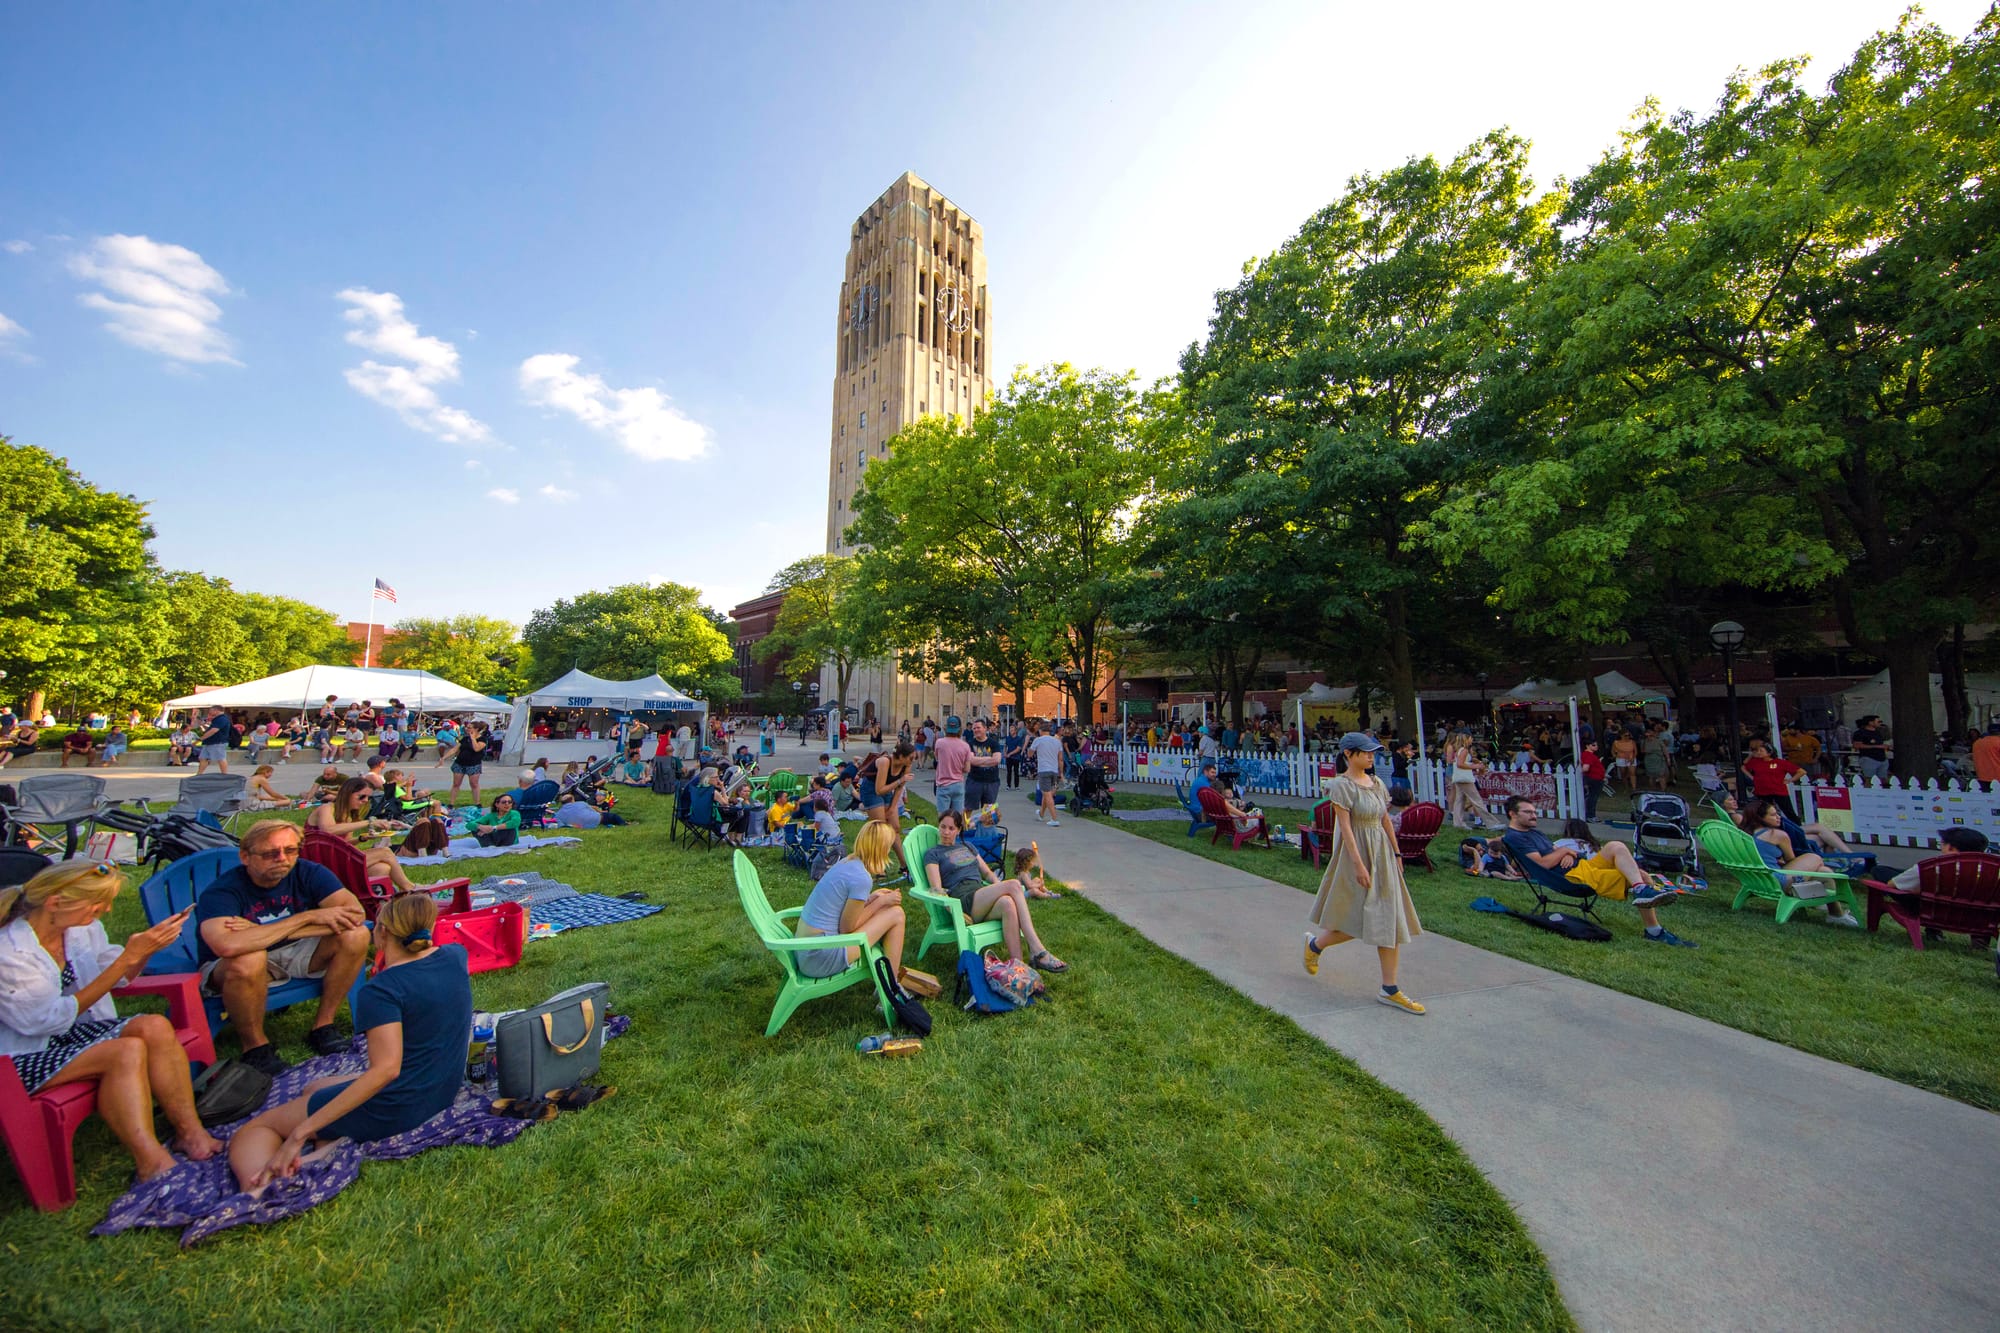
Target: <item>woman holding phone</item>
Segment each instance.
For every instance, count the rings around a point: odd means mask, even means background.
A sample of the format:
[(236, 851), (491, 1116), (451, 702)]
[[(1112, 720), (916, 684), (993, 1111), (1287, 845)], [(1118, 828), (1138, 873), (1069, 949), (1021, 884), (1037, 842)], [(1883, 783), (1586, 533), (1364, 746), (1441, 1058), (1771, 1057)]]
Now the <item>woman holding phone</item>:
[(188, 1058), (169, 1020), (155, 1013), (119, 1018), (109, 994), (117, 985), (142, 972), (149, 958), (178, 938), (192, 907), (128, 938), (122, 946), (111, 945), (102, 923), (125, 882), (121, 872), (106, 863), (78, 859), (40, 871), (27, 884), (0, 891), (0, 1054), (10, 1055), (27, 1092), (91, 1079), (97, 1082), (96, 1109), (132, 1156), (141, 1180), (155, 1177), (175, 1165), (173, 1156), (154, 1134), (154, 1107), (156, 1102), (175, 1131), (174, 1146), (189, 1157), (201, 1161), (221, 1151), (222, 1145), (205, 1131), (195, 1111)]

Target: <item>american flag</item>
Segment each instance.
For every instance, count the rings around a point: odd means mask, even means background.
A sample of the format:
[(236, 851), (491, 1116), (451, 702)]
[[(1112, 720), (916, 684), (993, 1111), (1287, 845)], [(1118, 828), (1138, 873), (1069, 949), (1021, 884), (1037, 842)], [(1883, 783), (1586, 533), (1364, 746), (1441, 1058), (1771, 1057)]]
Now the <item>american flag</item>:
[(374, 585), (373, 598), (384, 600), (393, 603), (397, 603), (397, 596), (395, 590), (380, 578), (375, 578)]

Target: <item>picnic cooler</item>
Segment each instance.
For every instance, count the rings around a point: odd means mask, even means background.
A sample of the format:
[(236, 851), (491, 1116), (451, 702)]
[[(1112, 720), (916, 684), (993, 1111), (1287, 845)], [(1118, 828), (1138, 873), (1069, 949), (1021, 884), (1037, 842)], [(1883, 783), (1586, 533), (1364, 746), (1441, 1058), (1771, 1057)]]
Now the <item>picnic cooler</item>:
[(567, 990), (538, 1005), (503, 1015), (497, 1020), (495, 1034), (500, 1095), (504, 1098), (536, 1099), (553, 1090), (566, 1088), (598, 1072), (608, 1013), (608, 984), (596, 981)]
[(468, 956), (468, 973), (475, 973), (512, 967), (521, 960), (528, 927), (528, 912), (520, 902), (501, 902), (476, 910), (440, 915), (434, 924), (432, 936), (434, 945), (456, 943), (465, 948)]

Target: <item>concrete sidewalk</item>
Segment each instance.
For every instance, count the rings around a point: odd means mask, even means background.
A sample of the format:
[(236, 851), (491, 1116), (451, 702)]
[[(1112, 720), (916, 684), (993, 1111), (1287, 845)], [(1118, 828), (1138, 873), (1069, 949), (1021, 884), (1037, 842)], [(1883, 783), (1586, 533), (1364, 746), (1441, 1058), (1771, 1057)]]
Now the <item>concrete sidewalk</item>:
[(1993, 1329), (2000, 1326), (2000, 1285), (1993, 1266), (1994, 1236), (2000, 1236), (2000, 1116), (1430, 933), (1404, 948), (1401, 981), (1430, 1011), (1418, 1018), (1378, 1006), (1375, 951), (1355, 942), (1327, 951), (1316, 979), (1299, 964), (1309, 898), (1295, 889), (1087, 820), (1064, 817), (1060, 829), (1033, 826), (1053, 874), (1143, 933), (1325, 1041), (1427, 1110), (1514, 1206), (1548, 1257), (1572, 1313), (1589, 1330)]

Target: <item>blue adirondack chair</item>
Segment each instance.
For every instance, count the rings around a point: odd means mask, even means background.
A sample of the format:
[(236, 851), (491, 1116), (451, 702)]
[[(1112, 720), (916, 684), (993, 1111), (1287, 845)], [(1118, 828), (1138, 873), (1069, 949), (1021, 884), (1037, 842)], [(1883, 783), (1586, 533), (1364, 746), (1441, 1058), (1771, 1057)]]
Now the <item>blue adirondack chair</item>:
[[(241, 861), (234, 847), (212, 849), (181, 858), (160, 870), (140, 885), (140, 900), (149, 924), (156, 924), (192, 905), (201, 891)], [(153, 955), (144, 970), (147, 975), (198, 973), (197, 923), (191, 918), (178, 940)], [(302, 977), (272, 985), (266, 997), (266, 1013), (309, 1001), (317, 1001), (323, 989), (320, 981)], [(204, 993), (202, 997), (205, 1015), (211, 1035), (218, 1033), (226, 1015), (222, 997)], [(358, 976), (349, 995), (350, 1004), (363, 979)]]
[(1213, 823), (1200, 808), (1191, 791), (1178, 780), (1174, 780), (1173, 784), (1177, 801), (1189, 815), (1191, 821), (1185, 835), (1191, 837), (1206, 829), (1213, 829)]

